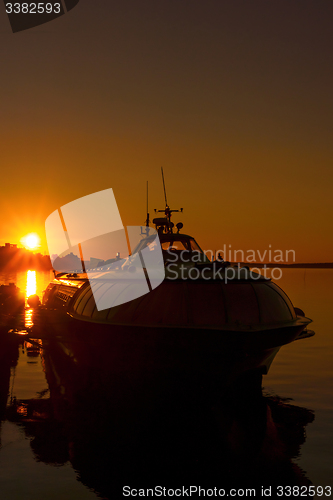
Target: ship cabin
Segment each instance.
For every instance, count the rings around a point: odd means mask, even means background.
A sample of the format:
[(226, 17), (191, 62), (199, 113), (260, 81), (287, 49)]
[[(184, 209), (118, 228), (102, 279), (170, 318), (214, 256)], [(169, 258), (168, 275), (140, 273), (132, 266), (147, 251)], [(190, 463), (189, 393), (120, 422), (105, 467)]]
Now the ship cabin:
[[(175, 233), (165, 233), (159, 232), (159, 236), (164, 262), (166, 264), (170, 262), (177, 262), (182, 261), (182, 262), (205, 263), (210, 263), (209, 259), (193, 237), (185, 234)], [(156, 237), (156, 234), (149, 236), (142, 239), (133, 251), (133, 254), (141, 251), (149, 245), (152, 244)]]

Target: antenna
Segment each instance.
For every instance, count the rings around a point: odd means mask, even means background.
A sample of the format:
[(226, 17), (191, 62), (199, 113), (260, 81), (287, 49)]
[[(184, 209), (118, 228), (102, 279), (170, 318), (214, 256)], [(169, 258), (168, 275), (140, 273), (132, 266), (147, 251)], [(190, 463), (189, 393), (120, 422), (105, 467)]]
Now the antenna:
[(149, 215), (148, 200), (148, 180), (147, 182), (147, 201), (146, 199), (147, 203), (147, 212), (146, 227), (149, 227), (150, 220), (149, 219)]
[[(165, 214), (165, 218), (158, 219), (153, 219), (153, 223), (163, 231), (163, 230), (167, 233), (171, 233), (173, 232), (172, 227), (173, 229), (174, 225), (171, 221), (171, 216), (172, 212), (183, 212), (183, 207), (179, 210), (171, 210), (169, 206), (168, 207), (167, 199), (165, 183), (163, 168), (162, 166), (161, 169), (163, 185), (165, 200), (166, 205), (164, 210), (160, 210), (154, 209), (155, 213), (158, 212), (162, 212)], [(180, 229), (180, 227), (179, 229), (177, 225), (178, 233)]]
[(166, 192), (165, 183), (164, 176), (163, 167), (161, 167), (161, 169), (163, 184), (164, 191), (165, 201), (166, 207), (168, 206)]

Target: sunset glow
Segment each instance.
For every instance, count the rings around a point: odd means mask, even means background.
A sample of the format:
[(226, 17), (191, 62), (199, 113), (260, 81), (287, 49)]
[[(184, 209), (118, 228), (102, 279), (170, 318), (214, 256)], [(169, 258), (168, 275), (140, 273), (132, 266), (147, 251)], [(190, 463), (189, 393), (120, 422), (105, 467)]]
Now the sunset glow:
[[(333, 183), (331, 127), (332, 76), (331, 65), (333, 33), (331, 23), (333, 3), (326, 0), (317, 7), (318, 2), (233, 2), (214, 0), (207, 7), (205, 2), (150, 2), (151, 8), (142, 9), (141, 2), (131, 2), (130, 15), (126, 2), (81, 2), (73, 15), (81, 29), (73, 46), (72, 33), (64, 16), (48, 26), (61, 31), (61, 40), (40, 28), (35, 28), (41, 41), (37, 49), (34, 31), (25, 30), (18, 36), (11, 33), (7, 19), (0, 20), (7, 31), (2, 72), (8, 76), (0, 82), (1, 92), (6, 98), (1, 112), (2, 134), (1, 160), (6, 170), (6, 190), (1, 199), (0, 245), (19, 243), (27, 233), (36, 232), (41, 239), (38, 252), (49, 253), (45, 237), (45, 221), (50, 214), (71, 201), (112, 187), (124, 226), (142, 223), (146, 220), (146, 182), (149, 181), (149, 210), (162, 209), (165, 204), (160, 168), (164, 168), (168, 202), (172, 209), (185, 208), (182, 214), (173, 213), (172, 222), (184, 224), (184, 233), (194, 236), (200, 246), (213, 252), (224, 247), (262, 253), (271, 247), (285, 253), (292, 248), (297, 263), (332, 262), (333, 234), (330, 230), (333, 207), (332, 187)], [(96, 3), (103, 3), (103, 7), (93, 8)]]
[(40, 245), (40, 240), (39, 236), (35, 233), (29, 233), (29, 234), (25, 236), (21, 239), (21, 243), (28, 249), (31, 250), (33, 250), (37, 249)]

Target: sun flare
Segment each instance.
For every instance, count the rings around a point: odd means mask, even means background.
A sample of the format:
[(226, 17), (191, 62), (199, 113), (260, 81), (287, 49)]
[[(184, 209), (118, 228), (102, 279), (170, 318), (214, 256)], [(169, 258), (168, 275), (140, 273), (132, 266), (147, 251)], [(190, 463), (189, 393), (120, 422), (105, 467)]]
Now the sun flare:
[(21, 239), (21, 243), (28, 249), (30, 250), (34, 250), (40, 246), (40, 240), (39, 236), (35, 233), (29, 233), (29, 234), (25, 236)]

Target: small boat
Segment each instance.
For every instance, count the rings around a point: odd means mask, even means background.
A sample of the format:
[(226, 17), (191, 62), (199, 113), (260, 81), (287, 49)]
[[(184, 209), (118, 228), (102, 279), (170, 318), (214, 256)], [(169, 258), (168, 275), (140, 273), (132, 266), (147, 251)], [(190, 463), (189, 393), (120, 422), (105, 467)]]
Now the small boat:
[[(83, 346), (100, 346), (109, 350), (110, 360), (114, 372), (138, 374), (150, 373), (152, 377), (157, 373), (165, 373), (171, 370), (192, 379), (195, 373), (197, 380), (218, 381), (223, 385), (231, 383), (245, 373), (266, 374), (275, 356), (281, 347), (295, 340), (313, 335), (307, 328), (311, 320), (299, 309), (295, 308), (283, 290), (269, 279), (253, 272), (249, 268), (218, 261), (211, 262), (192, 236), (182, 233), (183, 223), (178, 223), (175, 227), (171, 220), (171, 214), (182, 210), (171, 210), (166, 202), (164, 217), (154, 218), (155, 232), (150, 229), (149, 213), (138, 245), (127, 259), (114, 260), (110, 266), (97, 268), (94, 280), (89, 280), (87, 273), (58, 273), (45, 291), (32, 336), (38, 338), (58, 339), (65, 345), (67, 341), (76, 346), (74, 357), (85, 357)], [(119, 272), (133, 267), (135, 257), (155, 243), (157, 237), (161, 246), (165, 276), (162, 282), (148, 293), (131, 300), (101, 308), (96, 303), (96, 294), (107, 296), (115, 287), (120, 286), (119, 293), (131, 296), (131, 289), (137, 285), (133, 282), (119, 284)]]

